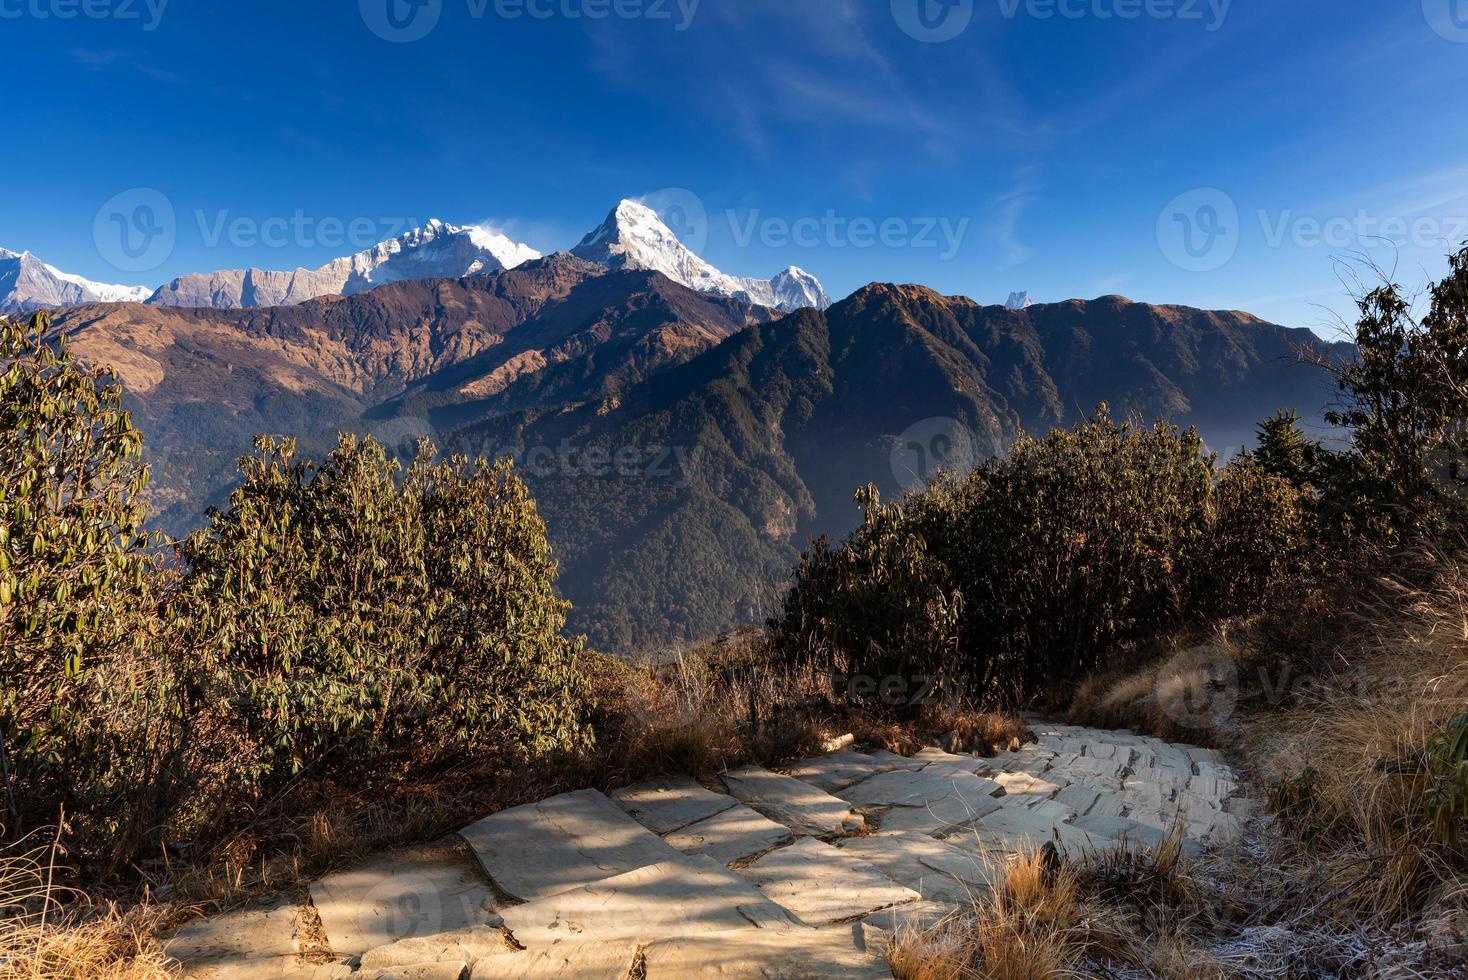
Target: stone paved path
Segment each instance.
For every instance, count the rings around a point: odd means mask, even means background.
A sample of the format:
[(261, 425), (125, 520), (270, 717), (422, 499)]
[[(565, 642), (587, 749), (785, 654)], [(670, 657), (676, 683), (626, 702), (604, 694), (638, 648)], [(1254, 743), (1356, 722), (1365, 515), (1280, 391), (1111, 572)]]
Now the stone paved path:
[(776, 773), (752, 767), (726, 773), (715, 790), (686, 779), (659, 781), (606, 794), (584, 790), (505, 811), (468, 826), (453, 840), (381, 855), (312, 884), (309, 897), (331, 953), (302, 957), (313, 910), (277, 903), (189, 923), (168, 945), (186, 977), (445, 980), (685, 978), (890, 977), (881, 953), (887, 934), (907, 921), (933, 921), (984, 891), (1008, 854), (1052, 842), (1071, 856), (1123, 846), (1152, 846), (1180, 820), (1192, 849), (1228, 843), (1239, 834), (1246, 805), (1236, 776), (1214, 752), (1140, 736), (1035, 722), (1037, 742), (990, 760), (927, 748), (914, 757), (841, 750)]

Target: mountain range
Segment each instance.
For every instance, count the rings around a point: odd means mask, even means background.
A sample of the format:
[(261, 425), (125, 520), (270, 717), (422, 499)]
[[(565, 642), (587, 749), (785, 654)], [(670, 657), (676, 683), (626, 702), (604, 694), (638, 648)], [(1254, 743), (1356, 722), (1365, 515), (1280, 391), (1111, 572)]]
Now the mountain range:
[(1327, 375), (1298, 356), (1348, 357), (1351, 349), (1238, 312), (1139, 303), (1117, 296), (1040, 305), (1018, 292), (1004, 305), (985, 306), (915, 285), (872, 284), (833, 305), (815, 278), (793, 267), (768, 281), (728, 276), (699, 259), (649, 208), (625, 200), (571, 251), (542, 256), (491, 232), (437, 223), (317, 270), (284, 275), (248, 270), (179, 279), (148, 296), (66, 276), (26, 255), (4, 254), (6, 282), (60, 310), (54, 326), (85, 361), (112, 368), (144, 436), (155, 474), (150, 492), (158, 526), (178, 535), (200, 525), (207, 507), (223, 503), (255, 434), (292, 434), (309, 454), (329, 449), (338, 431), (368, 432), (402, 455), (425, 435), (451, 451), (516, 458), (541, 507), (562, 565), (561, 588), (574, 604), (572, 626), (605, 650), (627, 650), (700, 637), (759, 616), (811, 536), (844, 534), (858, 523), (853, 489), (871, 481), (888, 497), (920, 484), (942, 465), (964, 466), (1001, 452), (1019, 435), (1074, 423), (1107, 401), (1115, 414), (1196, 425), (1209, 445), (1226, 454), (1251, 442), (1256, 421), (1285, 407), (1318, 424), (1334, 392)]
[(1113, 296), (1012, 309), (939, 295), (921, 286), (874, 284), (824, 310), (808, 307), (786, 314), (746, 300), (688, 288), (660, 271), (606, 265), (561, 252), (465, 278), (398, 281), (363, 292), (262, 309), (201, 309), (114, 302), (71, 309), (55, 320), (82, 358), (114, 369), (149, 447), (158, 525), (177, 534), (199, 525), (205, 506), (222, 503), (255, 433), (294, 433), (307, 453), (323, 451), (339, 429), (370, 433), (401, 453), (426, 434), (454, 452), (515, 456), (541, 507), (562, 564), (561, 588), (575, 604), (572, 625), (604, 649), (623, 650), (702, 636), (758, 616), (801, 548), (815, 534), (841, 535), (857, 524), (853, 488), (872, 481), (889, 496), (912, 486), (910, 469), (933, 470), (919, 454), (965, 444), (968, 463), (1001, 451), (1020, 433), (1073, 423), (1107, 400), (1115, 413), (1195, 424), (1213, 447), (1226, 452), (1249, 442), (1256, 420), (1286, 406), (1317, 422), (1332, 393), (1327, 376), (1299, 361), (1299, 348), (1339, 355), (1307, 330), (1290, 330), (1243, 314), (1144, 304)]
[[(506, 270), (541, 256), (539, 252), (487, 227), (452, 225), (436, 220), (360, 252), (334, 260), (314, 270), (273, 271), (256, 268), (221, 270), (182, 276), (155, 288), (101, 284), (62, 272), (26, 253), (17, 254), (0, 249), (0, 312), (27, 312), (38, 309), (58, 309), (100, 302), (140, 302), (155, 306), (224, 309), (258, 308), (293, 305), (324, 296), (349, 296), (393, 282), (461, 277)], [(732, 276), (719, 271), (684, 246), (653, 209), (632, 200), (622, 200), (601, 225), (583, 238), (571, 253), (611, 268), (658, 271), (689, 288), (786, 312), (808, 306), (824, 308), (831, 302), (820, 282), (804, 270), (792, 266), (769, 280)]]

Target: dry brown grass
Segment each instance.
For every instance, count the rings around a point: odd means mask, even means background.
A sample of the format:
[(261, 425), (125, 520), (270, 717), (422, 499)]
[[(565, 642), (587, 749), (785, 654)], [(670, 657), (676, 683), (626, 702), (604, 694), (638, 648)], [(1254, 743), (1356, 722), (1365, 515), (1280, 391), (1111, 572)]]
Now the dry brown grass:
[(1085, 950), (1076, 880), (1071, 870), (1055, 868), (1043, 852), (1018, 855), (995, 870), (996, 887), (976, 898), (972, 908), (930, 929), (901, 929), (888, 944), (888, 960), (898, 980), (962, 980), (967, 977), (988, 980), (1043, 980), (1072, 975)]
[(1468, 853), (1439, 833), (1425, 806), (1432, 779), (1425, 752), (1429, 739), (1468, 705), (1468, 585), (1457, 566), (1445, 566), (1432, 589), (1410, 590), (1388, 586), (1360, 613), (1362, 624), (1355, 647), (1341, 652), (1337, 670), (1300, 690), (1291, 705), (1247, 720), (1247, 750), (1261, 781), (1274, 788), (1273, 800), (1283, 824), (1300, 839), (1332, 891), (1332, 909), (1378, 921), (1391, 922), (1465, 887)]
[[(1093, 679), (1082, 685), (1071, 712), (1072, 720), (1104, 727), (1130, 727), (1150, 734), (1222, 747), (1261, 792), (1267, 791), (1277, 824), (1261, 829), (1248, 852), (1213, 862), (1213, 892), (1229, 907), (1210, 928), (1280, 969), (1329, 937), (1341, 955), (1320, 962), (1320, 969), (1360, 969), (1395, 943), (1421, 946), (1424, 963), (1463, 945), (1441, 935), (1468, 935), (1468, 826), (1436, 824), (1426, 804), (1436, 776), (1426, 746), (1468, 707), (1468, 577), (1457, 563), (1438, 556), (1434, 565), (1413, 561), (1415, 588), (1389, 581), (1330, 594), (1222, 632), (1207, 643), (1180, 649), (1161, 662)], [(1215, 718), (1201, 712), (1202, 727), (1180, 729), (1168, 697), (1209, 689), (1210, 683), (1228, 694)], [(1196, 725), (1200, 712), (1184, 717)]]
[(921, 723), (926, 733), (950, 752), (977, 752), (986, 756), (994, 756), (1033, 740), (1028, 724), (1017, 714), (1011, 711), (989, 710), (962, 705), (941, 704), (929, 707), (921, 716)]
[(1087, 678), (1078, 686), (1066, 714), (1070, 722), (1106, 729), (1128, 729), (1172, 741), (1215, 747), (1227, 742), (1222, 727), (1237, 707), (1240, 681), (1253, 664), (1252, 650), (1232, 637), (1226, 628), (1206, 642), (1186, 645), (1160, 660)]
[(1065, 866), (1041, 850), (1018, 855), (995, 869), (996, 888), (975, 899), (971, 907), (928, 929), (906, 929), (893, 937), (888, 948), (889, 962), (899, 980), (1030, 980), (1107, 975), (1159, 977), (1168, 980), (1206, 980), (1236, 975), (1205, 947), (1215, 923), (1216, 896), (1203, 887), (1183, 856), (1183, 832), (1179, 826), (1155, 849), (1119, 848)]
[(152, 980), (169, 976), (164, 956), (154, 936), (166, 913), (158, 907), (145, 902), (123, 913), (110, 904), (92, 906), (75, 893), (58, 885), (57, 850), (53, 843), (28, 849), (23, 841), (16, 852), (0, 858), (0, 980)]

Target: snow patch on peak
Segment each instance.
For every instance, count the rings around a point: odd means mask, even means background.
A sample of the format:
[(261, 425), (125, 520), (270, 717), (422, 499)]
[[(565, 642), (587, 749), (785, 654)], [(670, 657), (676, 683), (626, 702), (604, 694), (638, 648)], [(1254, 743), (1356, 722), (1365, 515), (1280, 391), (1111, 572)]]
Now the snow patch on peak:
[(1005, 305), (1010, 309), (1017, 310), (1021, 310), (1026, 309), (1035, 304), (1028, 291), (1016, 291), (1011, 293)]
[(705, 261), (682, 243), (654, 209), (639, 201), (624, 198), (612, 210), (604, 222), (588, 234), (571, 250), (572, 254), (615, 270), (626, 269), (656, 271), (691, 289), (739, 299), (753, 304), (788, 312), (804, 307), (826, 308), (831, 303), (819, 281), (808, 273), (793, 266), (770, 280), (732, 276), (724, 273)]
[(42, 309), (57, 309), (101, 302), (141, 302), (151, 294), (150, 288), (97, 282), (61, 270), (42, 261), (28, 251), (18, 253), (0, 248), (0, 313), (27, 313)]
[(164, 285), (148, 301), (155, 305), (224, 308), (259, 307), (290, 305), (333, 294), (351, 295), (390, 283), (428, 279), (453, 279), (510, 269), (541, 256), (539, 252), (485, 226), (456, 226), (434, 217), (421, 226), (354, 254), (338, 258), (315, 270), (269, 271), (254, 269), (228, 270), (182, 277)]

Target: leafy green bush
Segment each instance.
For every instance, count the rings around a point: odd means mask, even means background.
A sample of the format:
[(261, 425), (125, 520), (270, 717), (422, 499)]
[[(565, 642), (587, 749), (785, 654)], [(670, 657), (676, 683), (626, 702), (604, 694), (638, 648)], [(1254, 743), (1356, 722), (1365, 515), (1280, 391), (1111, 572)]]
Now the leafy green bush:
[(267, 790), (308, 769), (317, 777), (370, 770), (389, 752), (411, 748), (419, 760), (472, 748), (542, 750), (578, 741), (578, 644), (559, 636), (567, 607), (551, 590), (555, 569), (534, 503), (507, 465), (460, 459), (434, 464), (427, 443), (401, 483), (397, 464), (376, 441), (345, 436), (321, 463), (297, 459), (293, 442), (261, 439), (226, 510), (211, 512), (209, 526), (183, 545), (187, 573), (171, 611), (189, 633), (183, 648), (201, 673), (196, 708), (229, 733), (218, 745), (224, 778), (247, 789)]
[(1311, 495), (1291, 478), (1270, 473), (1254, 459), (1245, 456), (1223, 468), (1212, 489), (1206, 544), (1193, 601), (1193, 610), (1208, 619), (1254, 612), (1277, 585), (1303, 575), (1313, 561)]
[(1005, 457), (987, 462), (962, 479), (950, 474), (902, 503), (869, 509), (867, 524), (838, 549), (818, 548), (803, 558), (781, 612), (771, 624), (778, 646), (790, 656), (817, 656), (837, 668), (878, 675), (940, 672), (965, 682), (971, 695), (1016, 700), (1091, 672), (1119, 645), (1160, 635), (1192, 615), (1217, 616), (1248, 610), (1295, 557), (1299, 490), (1249, 464), (1228, 468), (1219, 478), (1196, 433), (1160, 423), (1145, 429), (1112, 421), (1104, 404), (1092, 419), (1072, 429), (1020, 440)]
[[(122, 393), (103, 372), (78, 366), (63, 339), (51, 342), (49, 318), (39, 313), (27, 325), (0, 319), (0, 677), (0, 731), (12, 786), (0, 787), (0, 811), (13, 810), (8, 826), (55, 822), (62, 807), (84, 832), (129, 841), (139, 828), (110, 818), (116, 804), (137, 790), (161, 766), (160, 730), (167, 679), (146, 655), (150, 634), (145, 614), (155, 564), (144, 528), (148, 472), (142, 461), (142, 439), (122, 406)], [(144, 807), (134, 806), (131, 814), (146, 824)]]
[(1431, 781), (1426, 800), (1426, 810), (1441, 840), (1448, 843), (1456, 842), (1468, 820), (1468, 710), (1452, 719), (1428, 740), (1426, 755)]
[(961, 596), (952, 588), (950, 571), (929, 553), (925, 539), (902, 504), (882, 503), (875, 488), (867, 485), (856, 496), (866, 510), (866, 521), (842, 547), (834, 549), (822, 537), (802, 557), (796, 580), (785, 599), (782, 616), (772, 624), (776, 645), (804, 664), (878, 678), (905, 676), (946, 677), (954, 674)]

